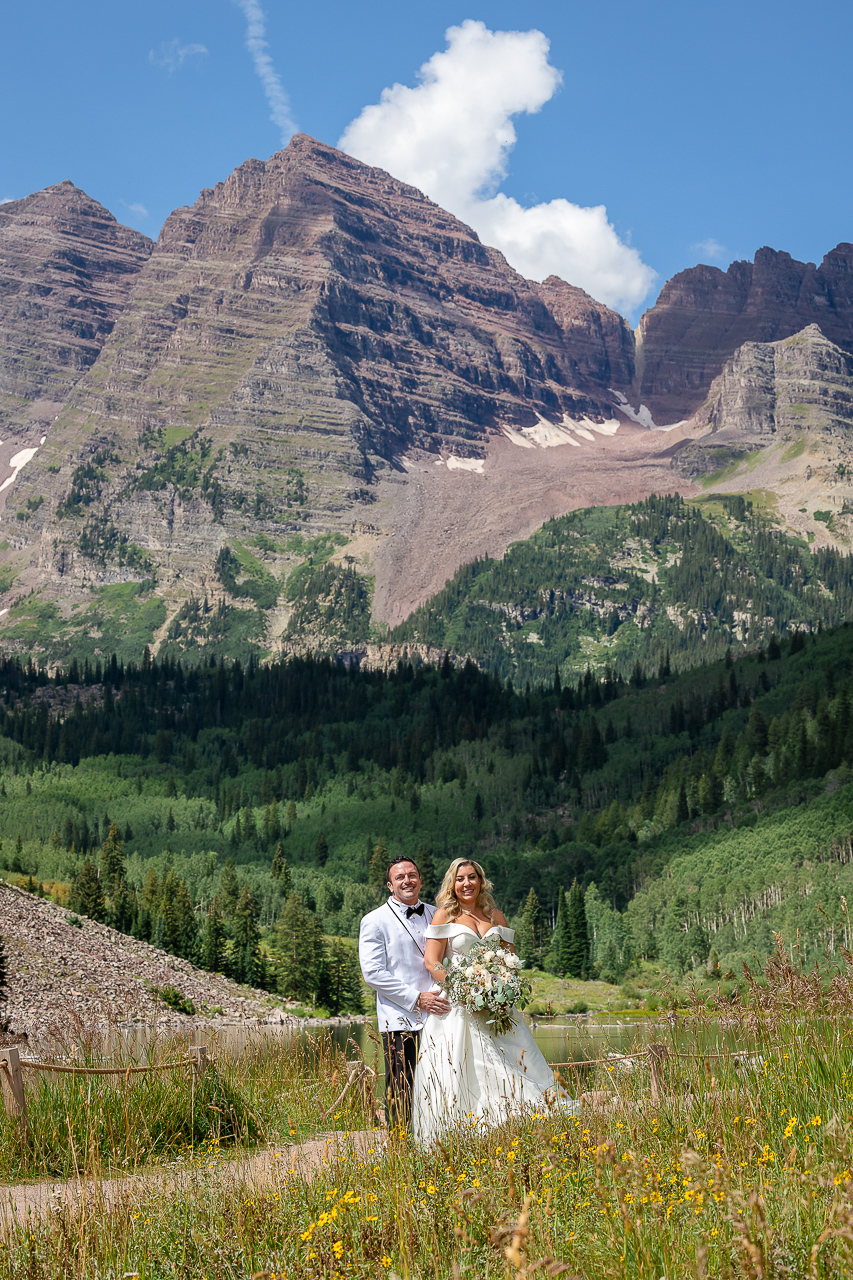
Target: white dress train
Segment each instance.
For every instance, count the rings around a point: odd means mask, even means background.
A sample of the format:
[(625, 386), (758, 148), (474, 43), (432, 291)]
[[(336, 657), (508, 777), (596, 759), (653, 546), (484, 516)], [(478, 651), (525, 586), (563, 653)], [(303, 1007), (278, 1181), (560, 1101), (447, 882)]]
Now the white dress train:
[[(517, 1113), (558, 1108), (563, 1112), (576, 1113), (577, 1105), (558, 1087), (555, 1078), (519, 1010), (513, 1010), (511, 1030), (497, 1037), (486, 1023), (487, 1014), (471, 1013), (465, 1007), (456, 1005), (443, 1015), (430, 1014), (423, 1029), (413, 1088), (412, 1113), (413, 1133), (417, 1142), (428, 1145), (452, 1130), (473, 1123), (496, 1125)], [(430, 925), (424, 937), (447, 940), (446, 957), (465, 952), (482, 940), (476, 930), (456, 922), (438, 926)], [(481, 938), (497, 935), (505, 942), (513, 942), (514, 930), (492, 925)]]

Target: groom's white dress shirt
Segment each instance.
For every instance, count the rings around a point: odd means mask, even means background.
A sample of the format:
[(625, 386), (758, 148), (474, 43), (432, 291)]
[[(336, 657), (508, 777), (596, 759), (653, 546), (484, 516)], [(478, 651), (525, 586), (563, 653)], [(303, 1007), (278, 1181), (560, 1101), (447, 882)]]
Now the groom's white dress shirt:
[(420, 1030), (426, 1018), (426, 1012), (415, 1007), (420, 994), (430, 989), (432, 983), (424, 965), (424, 936), (436, 908), (425, 903), (423, 915), (413, 914), (407, 917), (407, 907), (392, 896), (380, 907), (364, 916), (361, 922), (359, 940), (359, 958), (364, 980), (377, 992), (377, 1012), (380, 1031)]

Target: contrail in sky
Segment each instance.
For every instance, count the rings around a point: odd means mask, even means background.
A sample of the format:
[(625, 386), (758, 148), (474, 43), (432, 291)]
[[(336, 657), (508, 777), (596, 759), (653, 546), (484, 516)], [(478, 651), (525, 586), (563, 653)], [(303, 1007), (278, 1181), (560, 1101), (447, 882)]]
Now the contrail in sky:
[(266, 37), (266, 20), (264, 12), (257, 0), (233, 0), (243, 12), (247, 24), (245, 44), (252, 57), (256, 73), (261, 82), (270, 110), (270, 119), (280, 129), (282, 146), (286, 144), (297, 129), (291, 114), (290, 101), (268, 52), (268, 43)]

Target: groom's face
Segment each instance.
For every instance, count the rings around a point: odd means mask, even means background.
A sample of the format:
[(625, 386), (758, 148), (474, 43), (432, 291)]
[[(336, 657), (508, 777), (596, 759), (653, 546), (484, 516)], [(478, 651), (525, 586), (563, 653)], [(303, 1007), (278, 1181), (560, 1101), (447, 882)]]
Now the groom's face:
[(410, 862), (400, 862), (393, 866), (389, 874), (388, 887), (393, 897), (407, 906), (413, 906), (418, 902), (421, 888), (421, 878), (416, 866)]

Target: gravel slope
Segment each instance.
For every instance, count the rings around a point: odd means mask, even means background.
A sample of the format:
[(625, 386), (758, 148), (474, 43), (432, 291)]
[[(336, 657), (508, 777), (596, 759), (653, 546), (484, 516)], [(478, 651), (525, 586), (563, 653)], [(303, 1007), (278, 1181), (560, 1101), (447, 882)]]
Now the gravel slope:
[(25, 1033), (33, 1040), (52, 1036), (55, 1029), (67, 1030), (75, 1024), (89, 1028), (132, 1022), (183, 1026), (192, 1020), (170, 1010), (154, 998), (151, 987), (171, 986), (193, 1001), (200, 1015), (239, 1022), (288, 1020), (281, 1000), (197, 968), (190, 963), (82, 917), (82, 929), (69, 924), (70, 911), (8, 884), (0, 884), (0, 930), (6, 950), (8, 995), (4, 1012), (11, 1031)]

